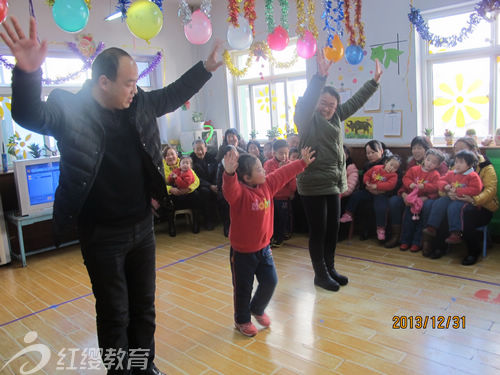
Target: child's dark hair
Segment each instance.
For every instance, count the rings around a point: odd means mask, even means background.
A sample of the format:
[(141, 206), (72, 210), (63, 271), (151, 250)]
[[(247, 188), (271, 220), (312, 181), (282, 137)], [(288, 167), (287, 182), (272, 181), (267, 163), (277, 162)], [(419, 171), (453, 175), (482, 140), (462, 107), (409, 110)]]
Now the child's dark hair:
[(260, 152), (262, 152), (261, 148), (260, 143), (254, 140), (249, 140), (251, 141), (248, 141), (246, 149), (247, 153), (249, 149), (249, 146), (253, 144), (254, 145), (258, 148), (260, 154)]
[(350, 150), (344, 143), (343, 148), (343, 149), (346, 155), (346, 167), (354, 163), (351, 157), (350, 152)]
[(263, 147), (266, 148), (268, 146), (270, 146), (272, 151), (273, 146), (273, 142), (269, 141), (270, 142), (266, 142)]
[(445, 159), (445, 157), (444, 153), (437, 149), (433, 148), (430, 148), (426, 150), (425, 157), (426, 157), (429, 155), (433, 155), (437, 157), (439, 162), (438, 163), (438, 168)]
[(256, 156), (252, 154), (241, 154), (238, 159), (238, 166), (236, 172), (239, 180), (243, 182), (245, 182), (243, 178), (245, 176), (251, 176), (253, 167), (256, 164), (258, 160)]
[(274, 142), (272, 147), (273, 151), (277, 151), (281, 148), (285, 147), (287, 148), (289, 147), (287, 142), (285, 141), (287, 140), (279, 139)]
[(427, 151), (431, 146), (426, 138), (422, 136), (417, 136), (413, 138), (411, 142), (410, 148), (412, 148), (417, 145), (419, 145), (421, 146)]
[(384, 161), (384, 165), (393, 160), (397, 161), (400, 165), (402, 164), (402, 160), (400, 156), (397, 154), (392, 154), (388, 156), (387, 157)]
[(455, 160), (458, 159), (464, 160), (466, 164), (470, 167), (475, 169), (477, 165), (478, 161), (478, 159), (477, 155), (473, 152), (469, 150), (463, 150), (459, 151), (455, 156)]
[(300, 155), (299, 149), (295, 147), (291, 147), (289, 150), (289, 156), (293, 154), (294, 153), (298, 153)]

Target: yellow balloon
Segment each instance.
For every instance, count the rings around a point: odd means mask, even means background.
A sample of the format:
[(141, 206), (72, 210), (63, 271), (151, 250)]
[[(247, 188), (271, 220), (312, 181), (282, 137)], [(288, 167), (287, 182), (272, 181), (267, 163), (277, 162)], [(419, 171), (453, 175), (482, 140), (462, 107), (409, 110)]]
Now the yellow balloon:
[(334, 62), (337, 62), (343, 57), (344, 53), (344, 48), (342, 43), (338, 35), (335, 35), (332, 45), (332, 47), (328, 47), (328, 46), (324, 48), (324, 54), (327, 59)]
[(147, 0), (137, 0), (128, 8), (126, 22), (129, 29), (132, 34), (137, 37), (143, 39), (148, 43), (154, 37), (159, 33), (163, 25), (163, 16), (161, 11), (157, 5), (151, 1)]

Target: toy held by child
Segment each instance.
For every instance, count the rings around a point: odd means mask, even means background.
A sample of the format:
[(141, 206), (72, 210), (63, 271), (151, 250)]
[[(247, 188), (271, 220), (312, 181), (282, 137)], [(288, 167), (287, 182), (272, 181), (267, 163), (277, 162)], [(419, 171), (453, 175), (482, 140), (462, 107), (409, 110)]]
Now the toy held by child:
[[(314, 161), (314, 152), (309, 148), (304, 148), (301, 153), (303, 158), (287, 164), (267, 176), (259, 159), (250, 154), (243, 154), (239, 156), (235, 150), (229, 151), (224, 157), (223, 193), (230, 206), (230, 213), (231, 223), (229, 235), (231, 247), (230, 251), (231, 269), (233, 277), (234, 308), (235, 327), (243, 334), (247, 336), (255, 336), (258, 332), (256, 328), (251, 321), (252, 314), (259, 324), (267, 328), (270, 324), (270, 319), (265, 310), (273, 294), (277, 281), (277, 275), (270, 246), (270, 242), (273, 231), (273, 197), (283, 186)], [(259, 282), (256, 292), (252, 297), (253, 282), (256, 276)]]

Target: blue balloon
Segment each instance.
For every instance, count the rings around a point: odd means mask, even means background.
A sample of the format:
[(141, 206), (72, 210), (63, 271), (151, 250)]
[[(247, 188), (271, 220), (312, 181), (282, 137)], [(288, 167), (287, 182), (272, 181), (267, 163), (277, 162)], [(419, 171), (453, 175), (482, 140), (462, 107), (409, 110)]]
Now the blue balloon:
[(52, 8), (53, 18), (56, 23), (63, 31), (70, 32), (79, 32), (87, 25), (89, 14), (89, 10), (84, 0), (56, 0)]
[(364, 55), (363, 50), (360, 46), (355, 45), (351, 45), (346, 48), (345, 53), (345, 57), (348, 63), (352, 65), (356, 65), (360, 63), (362, 60)]

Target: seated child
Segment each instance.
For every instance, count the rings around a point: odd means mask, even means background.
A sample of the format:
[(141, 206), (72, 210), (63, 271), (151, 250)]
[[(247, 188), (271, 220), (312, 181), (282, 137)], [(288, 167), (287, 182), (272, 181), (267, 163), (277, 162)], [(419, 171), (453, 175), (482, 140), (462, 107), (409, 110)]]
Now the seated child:
[[(445, 157), (443, 153), (438, 150), (430, 148), (426, 151), (423, 163), (409, 168), (402, 180), (403, 184), (401, 191), (405, 204), (405, 208), (403, 216), (403, 221), (400, 250), (404, 251), (410, 249), (411, 252), (418, 252), (421, 248), (421, 244), (422, 230), (433, 203), (433, 199), (438, 198), (438, 182), (440, 178), (440, 174), (438, 169)], [(417, 208), (417, 202), (420, 207)], [(413, 201), (410, 197), (414, 197)], [(420, 212), (423, 215), (419, 216)]]
[[(271, 243), (271, 247), (280, 247), (283, 243), (286, 234), (289, 230), (291, 217), (291, 199), (293, 199), (296, 188), (296, 179), (291, 179), (282, 189), (275, 194), (274, 201), (274, 229), (273, 238)], [(267, 175), (268, 174), (289, 163), (288, 156), (289, 151), (288, 144), (285, 140), (280, 139), (275, 141), (273, 144), (273, 158), (268, 160), (264, 164), (264, 169)]]
[[(313, 152), (308, 147), (301, 151), (302, 159), (294, 161), (271, 173), (267, 176), (258, 158), (250, 154), (243, 154), (238, 157), (236, 151), (232, 150), (224, 156), (223, 192), (230, 206), (230, 213), (231, 223), (229, 235), (230, 243), (230, 256), (233, 286), (235, 327), (243, 334), (247, 336), (255, 336), (258, 331), (251, 321), (251, 314), (255, 317), (258, 323), (267, 328), (270, 324), (270, 319), (265, 310), (273, 294), (277, 281), (277, 275), (270, 247), (270, 240), (273, 233), (273, 196), (289, 181), (304, 170), (307, 165), (314, 161)], [(252, 299), (252, 290), (255, 276), (259, 283), (256, 291)]]
[(273, 142), (269, 141), (271, 142), (266, 142), (263, 147), (263, 152), (265, 160), (269, 160), (273, 158)]
[[(462, 242), (461, 234), (463, 223), (461, 212), (463, 208), (467, 203), (461, 200), (457, 199), (465, 195), (472, 196), (478, 195), (482, 191), (483, 185), (480, 177), (474, 170), (478, 160), (476, 154), (468, 150), (462, 150), (455, 155), (455, 161), (454, 170), (450, 171), (438, 181), (438, 185), (441, 195), (445, 195), (435, 201), (432, 207), (430, 215), (426, 227), (423, 232), (428, 236), (432, 237), (436, 236), (437, 230), (445, 216), (448, 215), (448, 224), (450, 236), (444, 241), (449, 244), (457, 244)], [(424, 248), (430, 255), (430, 241), (424, 241)]]
[(183, 157), (180, 161), (179, 168), (175, 168), (167, 178), (167, 184), (176, 187), (180, 189), (186, 189), (195, 181), (195, 177), (193, 173), (192, 166), (192, 159), (189, 157)]
[(393, 154), (387, 157), (383, 165), (376, 165), (369, 169), (363, 176), (363, 181), (366, 186), (366, 190), (361, 190), (354, 192), (346, 206), (346, 210), (339, 221), (342, 223), (351, 222), (353, 219), (353, 215), (361, 201), (369, 199), (373, 200), (374, 209), (376, 214), (377, 238), (381, 241), (385, 240), (385, 229), (387, 217), (388, 203), (388, 198), (385, 193), (392, 191), (395, 188), (398, 181), (398, 176), (397, 172), (400, 168), (401, 160), (398, 155)]
[(298, 159), (300, 155), (298, 148), (294, 147), (290, 147), (289, 152), (289, 154), (288, 158), (290, 161), (294, 161)]

